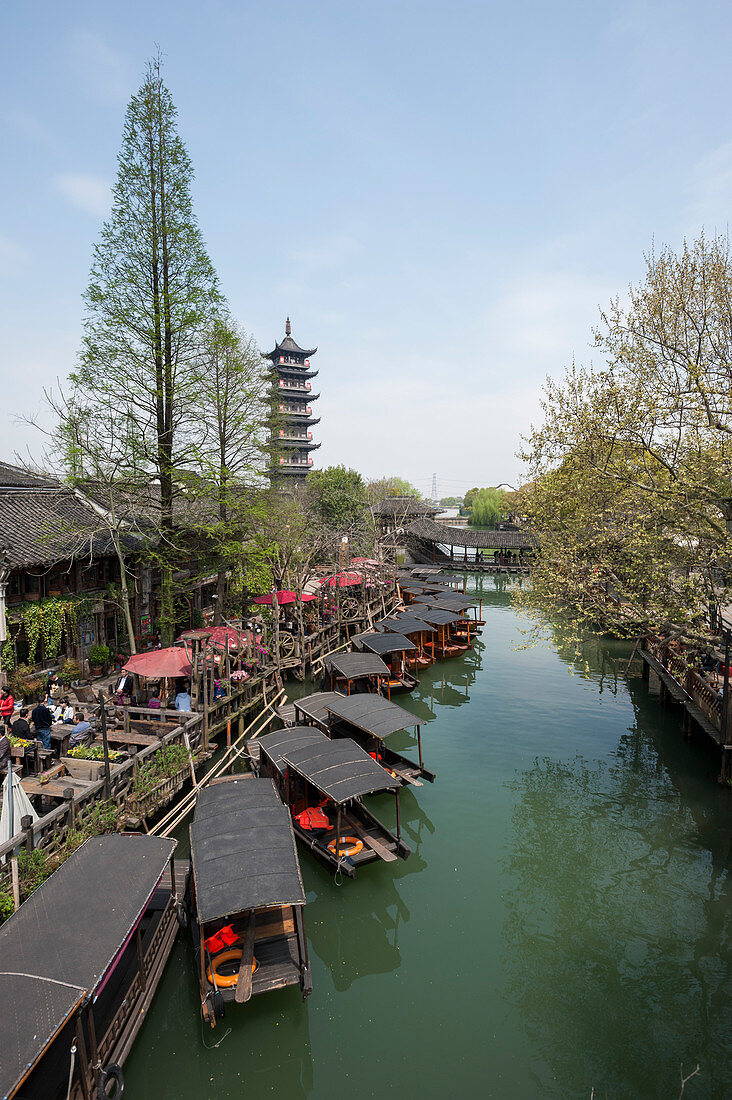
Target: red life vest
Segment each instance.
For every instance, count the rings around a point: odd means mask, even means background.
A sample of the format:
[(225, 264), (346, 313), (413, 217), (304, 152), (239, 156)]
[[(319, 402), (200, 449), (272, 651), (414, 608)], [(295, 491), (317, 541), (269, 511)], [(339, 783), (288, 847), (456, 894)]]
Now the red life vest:
[(212, 955), (224, 950), (238, 941), (238, 936), (233, 930), (232, 924), (224, 927), (204, 941), (204, 945), (209, 952)]
[(295, 819), (301, 827), (307, 830), (318, 829), (330, 829), (330, 822), (326, 814), (319, 808), (307, 808), (297, 815)]

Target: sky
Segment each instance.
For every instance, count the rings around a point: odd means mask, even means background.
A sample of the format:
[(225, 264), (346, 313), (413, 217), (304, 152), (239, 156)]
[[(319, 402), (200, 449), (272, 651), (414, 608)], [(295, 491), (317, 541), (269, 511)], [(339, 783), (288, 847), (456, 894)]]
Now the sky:
[(368, 3), (132, 0), (25, 0), (0, 6), (0, 381), (0, 460), (42, 451), (42, 435), (27, 419), (47, 420), (43, 391), (73, 370), (78, 352), (91, 253), (110, 205), (125, 108), (157, 46), (196, 174), (193, 191), (197, 217), (234, 315), (266, 352), (283, 336), (286, 315), (300, 346), (318, 347), (318, 466), (344, 463), (370, 477), (402, 475), (428, 494), (435, 473), (438, 496), (461, 494), (473, 485), (517, 484), (527, 475), (516, 453), (532, 423), (540, 421), (540, 392), (546, 376), (559, 377), (572, 360), (588, 362), (599, 308), (643, 275), (644, 255), (656, 241), (676, 247), (702, 230), (726, 232), (732, 195), (732, 7), (726, 3), (626, 2), (598, 4), (535, 0), (372, 0)]

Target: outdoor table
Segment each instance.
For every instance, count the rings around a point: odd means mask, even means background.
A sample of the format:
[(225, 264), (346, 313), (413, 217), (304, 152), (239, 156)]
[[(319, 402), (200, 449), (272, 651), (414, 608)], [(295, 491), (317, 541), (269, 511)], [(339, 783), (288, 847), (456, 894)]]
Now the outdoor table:
[(70, 724), (56, 723), (51, 727), (50, 736), (54, 755), (62, 756), (67, 754), (71, 732), (73, 728)]
[(74, 779), (65, 775), (55, 779), (52, 779), (45, 783), (34, 777), (26, 777), (21, 780), (21, 785), (28, 797), (39, 796), (54, 798), (62, 801), (66, 798), (64, 792), (70, 788), (74, 789), (75, 795), (84, 791), (91, 785), (89, 781)]
[[(109, 743), (135, 745), (142, 747), (158, 743), (160, 738), (150, 734), (139, 733), (131, 731), (126, 733), (124, 730), (108, 731), (107, 738)], [(96, 743), (102, 743), (98, 738)]]

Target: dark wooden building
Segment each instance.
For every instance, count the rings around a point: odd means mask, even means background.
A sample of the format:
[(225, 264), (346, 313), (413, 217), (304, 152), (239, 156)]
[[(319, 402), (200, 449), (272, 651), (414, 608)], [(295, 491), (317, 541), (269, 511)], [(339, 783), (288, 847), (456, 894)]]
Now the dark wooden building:
[(312, 416), (312, 404), (320, 395), (312, 392), (312, 380), (319, 372), (310, 370), (310, 358), (318, 349), (303, 349), (292, 339), (290, 321), (288, 316), (285, 336), (266, 357), (272, 362), (273, 383), (276, 393), (275, 410), (277, 414), (274, 443), (274, 457), (270, 475), (272, 481), (280, 484), (302, 486), (313, 463), (311, 453), (321, 445), (312, 441), (312, 429), (320, 420)]

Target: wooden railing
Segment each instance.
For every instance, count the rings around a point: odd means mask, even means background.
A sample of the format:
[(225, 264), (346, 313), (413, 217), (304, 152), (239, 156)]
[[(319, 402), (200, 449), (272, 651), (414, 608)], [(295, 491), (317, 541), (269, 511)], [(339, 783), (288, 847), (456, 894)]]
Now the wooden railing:
[(696, 669), (691, 666), (685, 656), (666, 641), (656, 636), (648, 636), (646, 640), (646, 648), (659, 662), (674, 680), (679, 687), (699, 708), (710, 723), (718, 730), (722, 730), (722, 720), (723, 700), (719, 693)]

